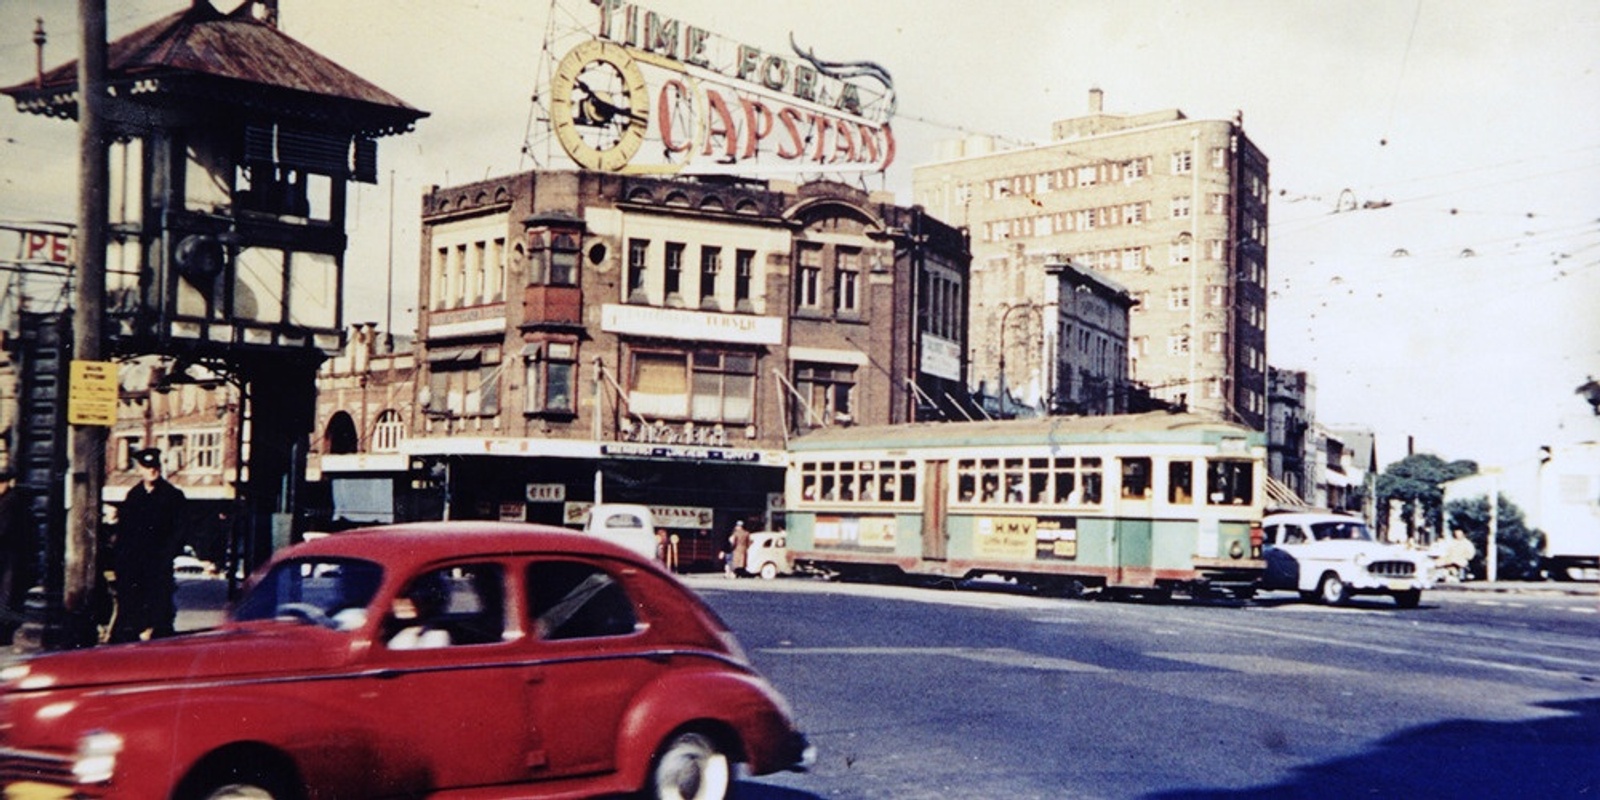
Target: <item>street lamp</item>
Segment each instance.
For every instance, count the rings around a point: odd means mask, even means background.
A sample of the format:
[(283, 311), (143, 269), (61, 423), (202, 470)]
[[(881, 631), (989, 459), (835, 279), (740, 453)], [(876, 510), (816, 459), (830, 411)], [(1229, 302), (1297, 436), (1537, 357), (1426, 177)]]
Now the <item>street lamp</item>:
[(1008, 304), (1003, 307), (1000, 324), (999, 340), (998, 375), (1000, 406), (1000, 413), (1003, 418), (1006, 413), (1007, 388), (1006, 383), (1006, 357), (1005, 334), (1012, 313), (1018, 310), (1025, 310), (1038, 312), (1040, 307), (1037, 303), (1022, 303)]

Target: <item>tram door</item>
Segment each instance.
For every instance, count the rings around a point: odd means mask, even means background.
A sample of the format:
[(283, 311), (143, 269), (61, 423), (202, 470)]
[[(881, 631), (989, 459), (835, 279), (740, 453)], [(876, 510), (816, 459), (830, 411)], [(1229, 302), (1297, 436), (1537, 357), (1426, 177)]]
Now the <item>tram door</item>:
[(946, 507), (948, 486), (948, 461), (926, 461), (922, 488), (922, 526), (921, 531), (922, 557), (927, 560), (946, 561), (948, 536)]

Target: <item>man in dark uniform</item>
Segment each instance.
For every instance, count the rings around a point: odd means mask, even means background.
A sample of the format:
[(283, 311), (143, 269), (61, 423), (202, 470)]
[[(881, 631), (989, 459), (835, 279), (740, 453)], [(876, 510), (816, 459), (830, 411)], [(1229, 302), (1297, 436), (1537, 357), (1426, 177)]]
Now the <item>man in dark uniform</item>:
[(24, 620), (26, 595), (34, 583), (35, 538), (30, 528), (31, 520), (23, 490), (14, 485), (13, 475), (4, 471), (0, 476), (0, 605), (0, 648), (11, 644), (13, 636)]
[(142, 639), (148, 630), (150, 638), (172, 635), (175, 618), (173, 560), (182, 546), (180, 519), (185, 496), (162, 477), (160, 451), (149, 447), (131, 454), (142, 482), (132, 487), (118, 510), (113, 559), (117, 612), (109, 640), (114, 643)]

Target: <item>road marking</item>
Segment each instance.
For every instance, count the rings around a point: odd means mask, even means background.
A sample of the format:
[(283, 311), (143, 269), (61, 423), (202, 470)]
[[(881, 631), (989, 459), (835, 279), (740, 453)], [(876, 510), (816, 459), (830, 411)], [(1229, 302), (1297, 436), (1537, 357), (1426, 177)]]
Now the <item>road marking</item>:
[(1246, 654), (1153, 652), (1144, 654), (1152, 657), (1246, 674), (1272, 676), (1319, 676), (1334, 677), (1360, 675), (1360, 671), (1341, 668), (1313, 662), (1301, 661)]
[(764, 648), (759, 652), (773, 654), (806, 655), (929, 656), (950, 657), (1004, 666), (1056, 672), (1107, 673), (1112, 671), (1093, 664), (1023, 652), (1010, 648), (972, 648), (878, 647), (854, 647)]

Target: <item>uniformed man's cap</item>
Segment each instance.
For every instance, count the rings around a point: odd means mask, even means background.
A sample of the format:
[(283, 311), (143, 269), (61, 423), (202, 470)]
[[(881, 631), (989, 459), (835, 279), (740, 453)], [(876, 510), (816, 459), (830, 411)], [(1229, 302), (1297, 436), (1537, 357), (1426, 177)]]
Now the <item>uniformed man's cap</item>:
[(161, 466), (161, 451), (157, 448), (148, 448), (134, 451), (131, 456), (138, 465), (146, 467), (159, 469)]

